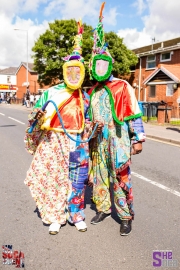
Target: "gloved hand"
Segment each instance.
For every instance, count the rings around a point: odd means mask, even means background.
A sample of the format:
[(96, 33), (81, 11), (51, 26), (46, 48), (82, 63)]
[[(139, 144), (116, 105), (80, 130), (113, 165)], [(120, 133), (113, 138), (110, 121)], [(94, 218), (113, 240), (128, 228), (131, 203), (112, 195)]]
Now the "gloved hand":
[(46, 111), (42, 111), (41, 109), (39, 110), (38, 111), (35, 116), (34, 119), (38, 120), (42, 118), (46, 113)]

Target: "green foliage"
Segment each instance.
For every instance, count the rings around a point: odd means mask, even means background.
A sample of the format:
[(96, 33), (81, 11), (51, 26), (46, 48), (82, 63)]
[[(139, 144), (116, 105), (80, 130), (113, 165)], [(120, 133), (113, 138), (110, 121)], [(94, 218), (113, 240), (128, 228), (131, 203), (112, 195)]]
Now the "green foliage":
[(180, 120), (170, 120), (170, 124), (180, 126)]
[[(56, 20), (52, 23), (49, 23), (49, 29), (45, 31), (45, 33), (41, 35), (35, 43), (34, 47), (31, 49), (34, 53), (33, 57), (34, 59), (34, 70), (38, 72), (39, 76), (39, 80), (38, 80), (40, 84), (49, 85), (55, 85), (58, 81), (63, 79), (62, 64), (63, 66), (64, 62), (62, 58), (72, 53), (73, 47), (74, 38), (77, 33), (77, 21), (73, 20)], [(90, 56), (91, 49), (93, 42), (90, 38), (90, 34), (88, 34), (92, 29), (91, 27), (84, 25), (85, 32), (83, 35), (83, 55), (86, 62)]]
[(120, 75), (126, 75), (130, 73), (130, 67), (136, 65), (138, 61), (138, 59), (136, 55), (123, 44), (123, 39), (117, 36), (117, 34), (113, 32), (110, 32), (105, 34), (105, 38), (107, 43), (108, 43), (108, 48), (111, 55), (115, 61), (113, 65), (113, 75), (117, 77)]
[(156, 122), (157, 121), (157, 117), (150, 117), (149, 120), (147, 116), (142, 116), (142, 121), (145, 122), (149, 121)]
[[(56, 20), (52, 23), (49, 23), (49, 29), (44, 32), (38, 39), (35, 43), (34, 47), (32, 48), (34, 61), (34, 70), (38, 72), (39, 76), (39, 80), (40, 85), (52, 85), (57, 84), (58, 80), (63, 80), (62, 66), (64, 62), (62, 58), (72, 53), (73, 49), (73, 44), (74, 38), (77, 33), (77, 22), (72, 19), (70, 20)], [(110, 32), (105, 34), (106, 41), (109, 45), (109, 50), (111, 54), (115, 61), (113, 67), (113, 76), (124, 75), (130, 73), (130, 67), (137, 63), (137, 59), (136, 55), (123, 44), (123, 40), (117, 36), (114, 32)], [(85, 61), (85, 67), (86, 71), (85, 84), (89, 81), (89, 76), (88, 67), (92, 49), (93, 43), (93, 36), (92, 27), (85, 24), (84, 25), (83, 42), (82, 51), (82, 55)]]

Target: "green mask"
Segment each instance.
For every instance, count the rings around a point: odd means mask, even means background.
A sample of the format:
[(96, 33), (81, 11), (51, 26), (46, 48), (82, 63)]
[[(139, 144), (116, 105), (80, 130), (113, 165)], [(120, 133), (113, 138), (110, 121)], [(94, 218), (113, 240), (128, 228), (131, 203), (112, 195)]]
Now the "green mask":
[(92, 74), (93, 78), (97, 80), (98, 82), (102, 82), (107, 80), (111, 75), (113, 66), (112, 65), (112, 58), (110, 56), (103, 54), (98, 54), (94, 56), (92, 66)]

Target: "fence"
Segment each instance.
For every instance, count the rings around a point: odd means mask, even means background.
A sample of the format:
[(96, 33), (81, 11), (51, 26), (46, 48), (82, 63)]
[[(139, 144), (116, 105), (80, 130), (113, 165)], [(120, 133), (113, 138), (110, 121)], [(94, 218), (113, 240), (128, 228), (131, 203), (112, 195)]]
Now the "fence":
[(11, 104), (22, 104), (22, 99), (16, 98), (17, 99), (13, 98), (15, 99), (11, 99)]
[(170, 123), (176, 125), (178, 125), (176, 124), (180, 125), (180, 105), (178, 106), (171, 106), (171, 116)]
[(176, 125), (180, 125), (180, 106), (173, 106), (170, 104), (169, 106), (169, 104), (162, 101), (160, 102), (138, 102), (141, 110), (143, 114), (143, 120), (146, 122), (151, 121), (157, 121), (158, 115), (158, 114), (160, 111), (164, 111), (164, 119), (162, 122), (168, 123)]
[(138, 102), (138, 103), (143, 114), (143, 119), (146, 123), (147, 122), (150, 120), (157, 120), (158, 109), (158, 105), (159, 103), (142, 102)]

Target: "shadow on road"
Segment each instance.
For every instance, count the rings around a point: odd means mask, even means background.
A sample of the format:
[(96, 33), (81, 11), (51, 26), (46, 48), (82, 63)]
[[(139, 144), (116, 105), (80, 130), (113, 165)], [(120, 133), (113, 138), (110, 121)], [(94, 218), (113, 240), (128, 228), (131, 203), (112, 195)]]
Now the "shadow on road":
[(17, 125), (1, 125), (0, 127), (10, 127), (15, 126)]
[[(94, 203), (93, 204), (91, 200), (92, 194), (92, 188), (91, 188), (87, 186), (85, 192), (85, 209), (87, 204), (91, 205), (90, 206), (90, 209), (94, 211), (95, 213), (96, 211), (96, 207)], [(111, 194), (112, 210), (111, 217), (119, 224), (121, 224), (121, 222), (116, 213), (115, 209), (113, 196), (112, 191), (112, 186), (113, 186), (111, 182)]]
[(179, 134), (180, 132), (180, 128), (173, 128), (169, 127), (165, 129), (170, 130), (177, 131)]
[[(88, 186), (87, 185), (85, 192), (85, 207), (86, 209), (86, 205), (90, 205), (90, 209), (95, 212), (96, 212), (96, 207), (94, 203), (93, 203), (91, 199), (92, 195), (92, 188), (91, 188)], [(115, 208), (113, 201), (113, 194), (112, 197), (112, 211), (111, 216), (119, 225), (121, 222), (116, 213)], [(41, 219), (40, 213), (37, 207), (36, 208), (33, 212), (37, 214), (37, 217)], [(49, 224), (47, 224), (43, 223), (44, 226), (49, 226)], [(111, 185), (111, 191), (112, 189), (112, 183)], [(75, 225), (73, 224), (69, 224), (73, 226)]]

